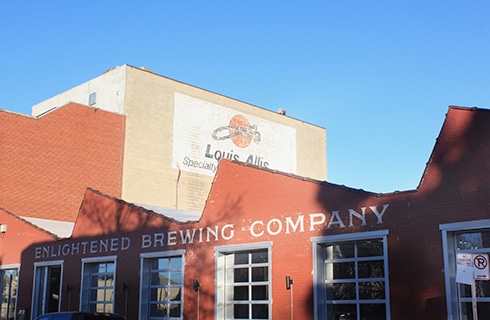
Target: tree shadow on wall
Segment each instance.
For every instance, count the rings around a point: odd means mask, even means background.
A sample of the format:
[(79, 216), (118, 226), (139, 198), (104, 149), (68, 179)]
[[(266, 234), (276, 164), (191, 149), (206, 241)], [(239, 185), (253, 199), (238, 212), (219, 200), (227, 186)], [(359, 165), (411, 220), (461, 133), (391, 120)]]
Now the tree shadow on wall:
[[(181, 222), (154, 212), (106, 195), (94, 190), (89, 189), (86, 194), (71, 238), (34, 244), (23, 251), (21, 259), (23, 272), (22, 287), (18, 290), (24, 295), (18, 299), (19, 308), (30, 308), (31, 297), (24, 294), (33, 291), (34, 276), (32, 273), (35, 263), (41, 262), (45, 265), (63, 262), (63, 273), (60, 296), (60, 310), (79, 310), (80, 292), (82, 286), (81, 279), (83, 260), (93, 258), (103, 262), (103, 256), (116, 260), (114, 286), (115, 312), (126, 315), (128, 319), (137, 319), (139, 315), (141, 260), (141, 254), (159, 252), (185, 252), (184, 303), (192, 314), (185, 314), (185, 318), (192, 318), (198, 315), (196, 307), (199, 303), (201, 319), (214, 318), (214, 303), (215, 295), (214, 288), (215, 262), (214, 247), (220, 244), (221, 233), (214, 239), (214, 234), (199, 241), (199, 230), (208, 227), (223, 227), (223, 221), (229, 220), (231, 215), (235, 219), (242, 217), (241, 198), (226, 199), (223, 206), (197, 221)], [(201, 285), (198, 292), (192, 291), (194, 279), (199, 280)], [(188, 231), (195, 234), (193, 242), (186, 237)]]
[[(475, 111), (470, 109), (449, 111), (417, 190), (376, 195), (324, 183), (318, 194), (318, 200), (327, 212), (390, 203), (382, 225), (369, 225), (334, 230), (329, 228), (324, 231), (324, 236), (339, 235), (384, 229), (388, 230), (387, 247), (388, 267), (385, 271), (388, 277), (388, 291), (389, 310), (392, 319), (446, 319), (446, 289), (444, 269), (442, 236), (439, 228), (440, 224), (486, 219), (490, 218), (490, 117), (490, 113), (486, 110)], [(344, 286), (340, 285), (330, 285), (329, 298), (355, 297), (356, 292), (360, 287)], [(345, 268), (333, 269), (340, 284), (345, 277)], [(364, 288), (368, 291), (367, 298), (379, 290), (372, 286)], [(325, 285), (321, 284), (315, 291), (326, 290)], [(324, 301), (316, 301), (315, 308), (323, 305)], [(374, 265), (369, 267), (370, 272), (375, 272)], [(376, 319), (376, 313), (367, 319)], [(315, 298), (312, 292), (311, 301)]]

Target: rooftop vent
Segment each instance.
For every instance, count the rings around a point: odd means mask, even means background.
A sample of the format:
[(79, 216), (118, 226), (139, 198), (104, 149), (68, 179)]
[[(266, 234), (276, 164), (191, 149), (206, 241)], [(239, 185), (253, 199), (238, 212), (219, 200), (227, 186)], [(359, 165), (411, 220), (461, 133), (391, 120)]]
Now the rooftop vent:
[(279, 108), (277, 112), (277, 113), (282, 115), (286, 115), (286, 110), (281, 108)]

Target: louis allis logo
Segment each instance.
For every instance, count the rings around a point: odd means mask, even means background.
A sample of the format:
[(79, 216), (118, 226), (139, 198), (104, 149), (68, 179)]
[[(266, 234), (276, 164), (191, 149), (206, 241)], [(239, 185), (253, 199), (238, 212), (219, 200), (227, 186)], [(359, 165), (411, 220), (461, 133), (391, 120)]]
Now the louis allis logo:
[[(215, 140), (220, 141), (230, 139), (234, 145), (241, 149), (247, 148), (252, 142), (252, 141), (258, 144), (261, 140), (261, 135), (256, 125), (251, 125), (247, 118), (243, 115), (237, 114), (230, 119), (228, 126), (219, 127), (212, 132), (211, 137)], [(210, 159), (219, 160), (224, 158), (237, 161), (240, 161), (254, 165), (269, 168), (269, 162), (265, 160), (262, 156), (251, 154), (244, 156), (237, 153), (233, 150), (212, 150), (211, 144), (207, 144), (205, 153), (205, 157)]]
[(249, 146), (252, 140), (257, 143), (260, 142), (261, 137), (260, 133), (257, 129), (257, 125), (251, 125), (247, 118), (242, 115), (238, 114), (231, 118), (228, 126), (220, 127), (214, 130), (212, 134), (212, 138), (216, 140), (222, 140), (231, 139), (236, 146), (240, 148), (245, 148)]

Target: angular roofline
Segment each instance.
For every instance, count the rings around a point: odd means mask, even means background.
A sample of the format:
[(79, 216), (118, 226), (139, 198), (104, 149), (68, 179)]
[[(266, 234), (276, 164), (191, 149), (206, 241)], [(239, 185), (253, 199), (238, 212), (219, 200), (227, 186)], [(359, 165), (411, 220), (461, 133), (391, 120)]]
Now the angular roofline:
[(18, 112), (5, 109), (1, 108), (0, 107), (0, 112), (2, 112), (18, 116), (20, 116), (35, 119), (37, 118), (31, 115), (26, 114)]
[(438, 135), (437, 136), (431, 152), (427, 161), (424, 169), (418, 184), (415, 190), (419, 190), (423, 183), (427, 173), (430, 165), (433, 159), (434, 155), (439, 143), (439, 139), (447, 124), (447, 118), (451, 110), (458, 110), (470, 112), (490, 112), (490, 109), (487, 109), (475, 107), (470, 107), (450, 105), (445, 115), (444, 120)]
[[(181, 225), (183, 224), (190, 223), (198, 222), (203, 217), (201, 212), (201, 217), (197, 220), (193, 220), (181, 221), (167, 215), (145, 207), (141, 205), (130, 202), (124, 200), (104, 193), (98, 190), (89, 187), (85, 190), (88, 191), (116, 202), (122, 205), (126, 206), (143, 211), (148, 214), (167, 220), (170, 222)], [(75, 218), (75, 226), (76, 224), (80, 213), (83, 206), (83, 203), (85, 199), (84, 195), (76, 220)], [(176, 210), (172, 208), (163, 208), (161, 209)], [(178, 210), (181, 211), (183, 210)]]
[(41, 232), (42, 232), (56, 240), (58, 240), (62, 239), (62, 238), (55, 234), (21, 217), (3, 208), (0, 208), (0, 212), (1, 211), (9, 215), (20, 222), (25, 224)]
[[(46, 116), (51, 113), (69, 106), (71, 105), (75, 105), (92, 109), (96, 109), (103, 112), (109, 112), (107, 113), (118, 114), (107, 110), (96, 108), (76, 102), (70, 101), (59, 107), (55, 107), (35, 116), (22, 113), (5, 109), (0, 108), (0, 113), (2, 112), (31, 119), (36, 120), (40, 119)], [(119, 116), (123, 116), (125, 115), (121, 115)]]
[[(278, 114), (280, 113), (265, 108), (245, 101), (238, 99), (210, 90), (203, 88), (181, 81), (153, 72), (150, 68), (141, 67), (137, 67), (127, 64), (122, 65), (144, 72), (150, 73), (160, 77), (188, 86), (201, 90), (221, 96), (231, 100), (246, 104), (265, 111), (270, 112), (274, 114)], [(284, 116), (297, 121), (314, 126), (318, 128), (325, 129), (324, 127), (298, 119), (299, 118), (292, 117), (286, 114), (282, 115)]]
[[(324, 181), (302, 176), (273, 169), (262, 167), (257, 166), (253, 164), (246, 163), (228, 159), (223, 159), (220, 161), (227, 161), (241, 166), (248, 167), (275, 174), (277, 174), (294, 179), (312, 183), (329, 186), (338, 189), (351, 192), (364, 194), (368, 196), (377, 197), (383, 197), (397, 195), (404, 193), (412, 193), (417, 190), (395, 191), (387, 193), (379, 193), (375, 192), (367, 191), (363, 189), (358, 189), (339, 184), (335, 184), (327, 181)], [(213, 185), (216, 179), (216, 175), (212, 184)], [(206, 201), (210, 199), (208, 194), (208, 198)], [(213, 187), (211, 185), (211, 190)]]

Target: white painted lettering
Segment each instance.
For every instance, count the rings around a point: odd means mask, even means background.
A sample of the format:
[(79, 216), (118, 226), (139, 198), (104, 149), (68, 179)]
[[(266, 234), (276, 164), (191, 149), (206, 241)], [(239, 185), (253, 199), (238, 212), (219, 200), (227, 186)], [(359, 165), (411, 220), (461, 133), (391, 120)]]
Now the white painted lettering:
[(130, 238), (128, 237), (122, 237), (121, 240), (121, 250), (125, 250), (129, 249), (130, 245)]
[(203, 239), (202, 238), (202, 234), (203, 228), (201, 228), (203, 227), (199, 228), (199, 242), (202, 243)]
[(340, 214), (339, 216), (339, 211), (332, 211), (331, 217), (329, 222), (327, 226), (327, 229), (330, 229), (332, 225), (336, 225), (338, 224), (340, 228), (345, 228), (345, 226), (341, 219)]
[[(226, 224), (222, 229), (221, 235), (224, 240), (231, 240), (234, 236), (234, 225), (232, 224)], [(229, 233), (226, 232), (227, 229), (230, 229)]]
[(207, 232), (207, 242), (210, 242), (210, 234), (214, 235), (215, 239), (216, 242), (218, 239), (218, 226), (216, 226), (214, 231), (211, 227), (208, 227), (206, 228)]
[[(267, 232), (271, 235), (275, 235), (279, 234), (282, 230), (282, 224), (280, 220), (276, 218), (269, 220), (269, 222), (267, 224)], [(272, 225), (273, 225), (275, 224), (277, 225), (276, 230), (273, 231), (272, 229)]]
[(171, 231), (167, 233), (168, 241), (168, 245), (176, 245), (177, 243), (177, 231)]
[(118, 244), (119, 246), (118, 239), (119, 238), (112, 238), (110, 242), (111, 246), (110, 244), (110, 251), (117, 251), (118, 249)]
[(353, 217), (355, 217), (361, 220), (362, 221), (361, 225), (366, 225), (365, 210), (367, 208), (363, 207), (361, 209), (361, 213), (359, 213), (356, 211), (352, 209), (350, 209), (348, 210), (349, 214), (349, 227), (353, 227), (354, 226), (353, 221)]
[(107, 252), (108, 248), (108, 239), (104, 240), (100, 240), (100, 252)]
[(251, 226), (250, 231), (251, 235), (254, 237), (259, 237), (263, 235), (264, 233), (264, 231), (262, 230), (258, 233), (255, 232), (255, 226), (259, 224), (263, 226), (263, 221), (259, 220), (258, 221), (254, 221)]
[(84, 241), (85, 242), (81, 242), (82, 248), (83, 246), (83, 250), (82, 252), (85, 256), (86, 252), (86, 250), (88, 243), (89, 242)]
[(290, 227), (292, 228), (293, 232), (296, 232), (299, 226), (299, 232), (304, 232), (304, 215), (299, 215), (296, 221), (296, 223), (294, 223), (291, 217), (286, 217), (286, 234), (289, 234), (290, 232)]
[(155, 233), (154, 236), (154, 243), (153, 247), (163, 247), (165, 246), (164, 241), (164, 234), (162, 233)]
[[(195, 234), (196, 233), (196, 229), (189, 230), (190, 229), (185, 230), (185, 236), (183, 230), (179, 230), (182, 241), (183, 244), (187, 244), (189, 241), (189, 243), (193, 243)], [(192, 230), (192, 234), (191, 233)]]
[(377, 207), (375, 206), (371, 206), (369, 207), (373, 212), (376, 216), (378, 220), (377, 223), (377, 224), (381, 224), (383, 223), (382, 218), (385, 213), (387, 208), (388, 208), (389, 204), (384, 204), (381, 213), (377, 211)]
[(63, 256), (68, 256), (70, 253), (70, 245), (68, 244), (64, 244), (63, 247), (62, 252)]
[(71, 252), (72, 255), (78, 255), (80, 251), (80, 243), (72, 243), (72, 247)]
[[(325, 214), (321, 213), (312, 213), (314, 214), (310, 214), (310, 231), (314, 231), (315, 230), (315, 226), (319, 225), (323, 225), (325, 222), (326, 218)], [(320, 218), (318, 221), (317, 218)]]
[(143, 249), (148, 248), (150, 247), (152, 242), (151, 241), (151, 236), (146, 234), (145, 234), (143, 235), (142, 236), (142, 244), (141, 246)]

